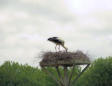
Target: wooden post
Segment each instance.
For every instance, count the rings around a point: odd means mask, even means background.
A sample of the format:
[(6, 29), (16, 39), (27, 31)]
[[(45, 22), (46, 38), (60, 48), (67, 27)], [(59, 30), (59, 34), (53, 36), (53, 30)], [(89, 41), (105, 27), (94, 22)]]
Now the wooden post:
[(53, 76), (53, 74), (44, 67), (43, 66), (43, 71), (45, 71), (48, 75), (49, 73), (49, 76), (57, 82), (58, 85), (59, 83), (59, 86), (63, 86), (61, 82), (57, 79), (55, 79), (57, 78)]
[[(43, 68), (44, 71), (48, 74), (49, 74), (50, 78), (51, 76), (52, 78), (53, 79), (57, 82), (59, 86), (72, 86), (75, 82), (76, 84), (76, 82), (78, 79), (89, 66), (91, 64), (89, 64), (82, 70), (81, 74), (80, 72), (79, 74), (73, 81), (71, 80), (72, 78), (75, 66), (76, 65), (73, 65), (72, 70), (70, 74), (68, 74), (68, 66), (63, 66), (64, 76), (62, 76), (61, 72), (60, 74), (59, 66), (57, 66), (55, 67), (59, 78), (58, 80), (54, 75), (53, 77), (53, 74), (44, 67)], [(69, 77), (69, 75), (70, 75), (70, 76)]]
[(66, 66), (64, 66), (64, 86), (68, 86), (68, 81), (69, 83), (68, 76), (68, 70)]
[(60, 81), (63, 85), (64, 80), (63, 82), (63, 78), (60, 72), (59, 67), (58, 65), (56, 68), (56, 70)]
[(91, 64), (88, 64), (82, 71), (73, 81), (72, 84), (74, 83), (74, 85), (79, 78), (89, 66)]
[(75, 66), (74, 63), (72, 69), (69, 79), (68, 86), (70, 86), (71, 81), (73, 74)]

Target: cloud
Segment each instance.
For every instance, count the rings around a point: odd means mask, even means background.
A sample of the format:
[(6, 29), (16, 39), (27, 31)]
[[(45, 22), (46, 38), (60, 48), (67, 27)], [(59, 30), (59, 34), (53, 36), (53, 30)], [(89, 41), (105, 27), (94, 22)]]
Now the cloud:
[[(3, 10), (14, 11), (11, 13), (19, 12), (17, 11), (22, 11), (27, 13), (31, 15), (31, 16), (35, 16), (36, 18), (36, 14), (38, 17), (39, 15), (45, 17), (43, 18), (48, 18), (52, 20), (56, 20), (60, 22), (62, 21), (63, 22), (61, 23), (66, 22), (74, 21), (74, 15), (67, 9), (66, 4), (62, 3), (65, 1), (63, 0), (60, 1), (60, 0), (55, 1), (51, 0), (48, 1), (48, 0), (39, 1), (41, 0), (36, 1), (38, 0), (34, 1), (36, 0), (31, 1), (33, 0), (16, 0), (18, 1), (12, 0), (5, 1), (7, 0), (4, 1), (1, 1), (3, 5), (2, 4), (3, 8), (2, 8)], [(6, 5), (8, 6), (5, 6)]]
[(33, 60), (35, 60), (34, 57), (42, 51), (48, 51), (46, 50), (54, 51), (54, 47), (55, 45), (47, 41), (48, 36), (49, 37), (56, 36), (62, 37), (65, 41), (65, 45), (69, 48), (69, 51), (73, 51), (79, 49), (84, 51), (85, 52), (89, 52), (93, 55), (91, 56), (97, 56), (93, 58), (95, 58), (99, 56), (105, 56), (112, 55), (111, 52), (112, 50), (111, 45), (112, 41), (111, 37), (112, 29), (111, 31), (112, 25), (111, 26), (112, 18), (112, 12), (111, 10), (105, 11), (93, 11), (89, 13), (85, 14), (81, 13), (81, 14), (74, 13), (70, 10), (69, 9), (67, 5), (66, 0), (37, 0), (1, 0), (0, 3), (0, 25), (0, 35), (1, 33), (0, 39), (1, 43), (0, 44), (0, 53), (1, 51), (0, 57), (3, 57), (8, 60), (12, 60), (17, 61), (23, 63), (27, 63), (33, 65)]

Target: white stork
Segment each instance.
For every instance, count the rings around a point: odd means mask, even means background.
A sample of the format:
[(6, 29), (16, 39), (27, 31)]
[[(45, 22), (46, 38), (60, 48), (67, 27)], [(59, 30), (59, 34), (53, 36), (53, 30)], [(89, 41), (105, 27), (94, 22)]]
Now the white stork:
[(65, 44), (64, 40), (60, 39), (62, 38), (56, 37), (50, 37), (52, 38), (48, 38), (48, 41), (52, 42), (56, 44), (55, 49), (57, 52), (57, 46), (59, 46), (58, 49), (60, 52), (60, 46), (62, 46), (66, 51), (66, 53), (68, 49), (65, 47), (64, 42)]

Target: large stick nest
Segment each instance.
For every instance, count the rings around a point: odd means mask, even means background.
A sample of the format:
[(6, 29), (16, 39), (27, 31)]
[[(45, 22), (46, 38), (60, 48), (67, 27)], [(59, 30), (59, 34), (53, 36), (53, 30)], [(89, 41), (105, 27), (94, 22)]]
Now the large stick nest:
[(77, 51), (75, 52), (46, 52), (42, 54), (43, 59), (42, 60), (40, 63), (41, 68), (42, 67), (49, 66), (60, 66), (58, 65), (67, 66), (71, 66), (75, 64), (76, 65), (86, 64), (90, 64), (90, 61), (88, 55), (85, 54), (81, 51)]

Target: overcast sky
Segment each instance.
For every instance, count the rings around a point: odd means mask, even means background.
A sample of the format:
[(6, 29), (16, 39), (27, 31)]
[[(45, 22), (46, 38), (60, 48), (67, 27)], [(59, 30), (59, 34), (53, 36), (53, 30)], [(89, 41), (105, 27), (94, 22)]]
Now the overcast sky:
[(27, 63), (34, 66), (39, 62), (39, 59), (36, 60), (35, 57), (37, 57), (38, 58), (41, 52), (51, 50), (49, 51), (54, 51), (54, 47), (55, 45), (47, 41), (48, 36), (49, 37), (56, 36), (63, 38), (65, 41), (65, 45), (68, 47), (69, 51), (73, 51), (80, 50), (89, 54), (90, 54), (93, 59), (100, 57), (112, 56), (112, 0), (0, 0), (0, 63), (2, 63), (7, 60), (14, 61), (16, 61), (24, 64)]

